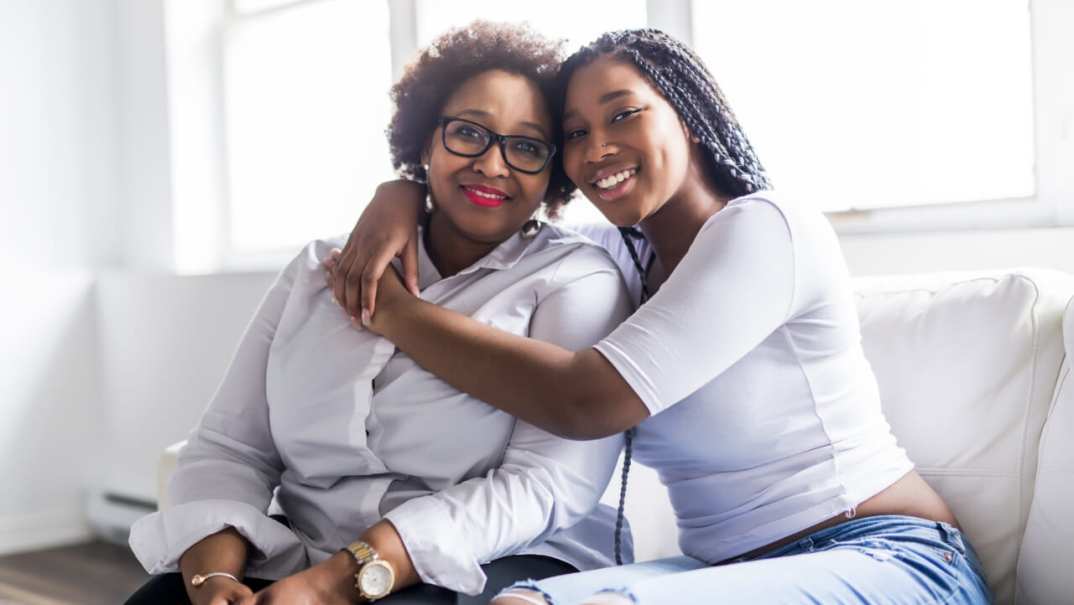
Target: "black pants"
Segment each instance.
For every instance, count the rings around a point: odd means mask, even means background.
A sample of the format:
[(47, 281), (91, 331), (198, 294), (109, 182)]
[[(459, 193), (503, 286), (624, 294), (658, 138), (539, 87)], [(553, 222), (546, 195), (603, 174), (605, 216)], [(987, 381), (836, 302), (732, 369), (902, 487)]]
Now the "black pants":
[[(483, 593), (476, 596), (463, 595), (437, 586), (421, 584), (405, 589), (376, 602), (385, 605), (484, 605), (503, 589), (517, 581), (527, 579), (541, 579), (577, 571), (573, 566), (549, 557), (532, 555), (506, 557), (481, 566), (488, 579)], [(154, 576), (127, 600), (126, 605), (190, 605), (181, 574), (170, 573)], [(243, 582), (256, 592), (270, 585), (273, 581), (247, 577)]]

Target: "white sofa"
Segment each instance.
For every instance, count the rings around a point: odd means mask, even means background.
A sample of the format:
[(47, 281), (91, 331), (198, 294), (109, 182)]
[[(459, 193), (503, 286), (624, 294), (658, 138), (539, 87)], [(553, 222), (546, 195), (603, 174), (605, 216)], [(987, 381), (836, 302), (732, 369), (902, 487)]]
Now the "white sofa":
[[(1015, 270), (968, 274), (938, 274), (858, 279), (856, 285), (865, 351), (876, 373), (889, 422), (921, 473), (948, 501), (981, 557), (997, 603), (1025, 605), (1074, 604), (1074, 380), (1067, 352), (1074, 352), (1074, 276), (1045, 270)], [(666, 495), (653, 470), (635, 466), (630, 478), (627, 512), (632, 525), (638, 561), (678, 553), (675, 522)], [(174, 445), (162, 455), (160, 476), (163, 489), (181, 443)], [(614, 505), (619, 491), (614, 481), (604, 499)], [(167, 506), (162, 488), (160, 505)]]

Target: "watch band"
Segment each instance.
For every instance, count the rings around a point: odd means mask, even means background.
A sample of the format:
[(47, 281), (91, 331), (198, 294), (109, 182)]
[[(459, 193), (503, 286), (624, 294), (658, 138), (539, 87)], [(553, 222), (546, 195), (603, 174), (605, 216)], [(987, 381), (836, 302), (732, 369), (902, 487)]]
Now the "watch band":
[(359, 540), (348, 545), (344, 550), (350, 552), (360, 567), (373, 560), (379, 558), (378, 554), (368, 543)]

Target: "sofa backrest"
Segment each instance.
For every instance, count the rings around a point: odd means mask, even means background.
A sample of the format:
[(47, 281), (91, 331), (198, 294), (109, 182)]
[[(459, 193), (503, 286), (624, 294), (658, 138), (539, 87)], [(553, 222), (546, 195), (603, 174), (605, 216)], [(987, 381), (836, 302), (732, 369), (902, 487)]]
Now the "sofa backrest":
[(1074, 300), (1065, 312), (1063, 331), (1067, 355), (1058, 380), (1046, 423), (1040, 439), (1039, 458), (1035, 489), (1017, 569), (1016, 595), (1018, 603), (1035, 604), (1058, 603), (1074, 603), (1074, 376), (1072, 355), (1074, 351)]
[(988, 580), (998, 603), (1014, 603), (1017, 562), (1034, 493), (1040, 435), (1052, 401), (1064, 354), (1061, 325), (1064, 310), (1074, 293), (1074, 276), (1040, 269), (969, 274), (940, 274), (860, 279), (856, 284), (865, 351), (878, 380), (885, 413), (899, 441), (916, 464), (919, 472), (947, 500), (982, 559)]

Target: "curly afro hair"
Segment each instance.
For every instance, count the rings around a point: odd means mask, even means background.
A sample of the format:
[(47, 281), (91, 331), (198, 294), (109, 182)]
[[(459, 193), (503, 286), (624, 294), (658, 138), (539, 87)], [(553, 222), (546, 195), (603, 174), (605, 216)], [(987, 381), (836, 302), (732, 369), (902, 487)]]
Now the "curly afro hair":
[(441, 112), (448, 99), (464, 81), (487, 70), (500, 69), (529, 78), (538, 86), (552, 115), (557, 152), (550, 165), (551, 173), (545, 200), (545, 213), (553, 218), (573, 194), (575, 187), (565, 174), (562, 162), (562, 134), (558, 126), (560, 119), (556, 79), (562, 59), (562, 43), (547, 39), (525, 25), (487, 22), (478, 20), (464, 27), (450, 30), (436, 39), (406, 68), (403, 77), (391, 88), (391, 96), (396, 108), (387, 132), (394, 169), (404, 178), (426, 183), (427, 177), (421, 158), (424, 148), (438, 124)]

